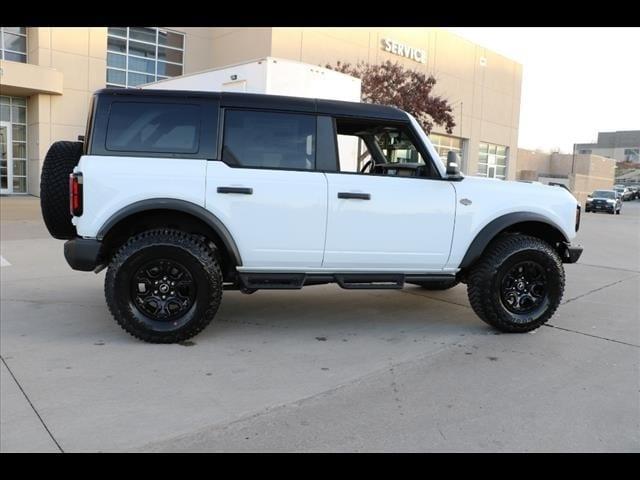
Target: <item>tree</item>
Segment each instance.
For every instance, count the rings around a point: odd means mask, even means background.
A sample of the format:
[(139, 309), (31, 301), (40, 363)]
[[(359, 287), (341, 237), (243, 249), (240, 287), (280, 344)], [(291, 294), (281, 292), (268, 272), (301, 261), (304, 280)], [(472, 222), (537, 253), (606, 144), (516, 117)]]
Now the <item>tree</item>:
[(381, 64), (370, 64), (363, 62), (354, 65), (338, 61), (336, 65), (327, 64), (326, 68), (341, 72), (362, 79), (362, 101), (366, 103), (375, 103), (395, 106), (412, 114), (428, 135), (435, 124), (444, 126), (447, 133), (451, 133), (456, 124), (452, 113), (452, 108), (446, 99), (431, 94), (432, 90), (436, 83), (435, 77), (406, 68), (399, 64), (388, 61)]

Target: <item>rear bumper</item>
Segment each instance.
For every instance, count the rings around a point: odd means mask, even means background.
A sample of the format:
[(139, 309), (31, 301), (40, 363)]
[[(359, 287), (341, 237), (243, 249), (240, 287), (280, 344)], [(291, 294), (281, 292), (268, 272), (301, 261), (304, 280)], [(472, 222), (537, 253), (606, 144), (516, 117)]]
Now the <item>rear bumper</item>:
[(566, 243), (564, 251), (562, 255), (562, 259), (563, 263), (576, 263), (580, 257), (584, 249), (580, 246), (577, 246)]
[(100, 264), (100, 253), (102, 245), (100, 241), (93, 239), (75, 238), (64, 243), (64, 255), (67, 262), (72, 269), (83, 271), (94, 271)]

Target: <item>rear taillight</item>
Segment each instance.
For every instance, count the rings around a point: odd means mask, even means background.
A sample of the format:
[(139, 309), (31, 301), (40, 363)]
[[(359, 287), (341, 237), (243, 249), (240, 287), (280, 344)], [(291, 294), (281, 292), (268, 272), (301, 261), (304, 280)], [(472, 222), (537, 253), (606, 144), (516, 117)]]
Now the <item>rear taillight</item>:
[(577, 206), (576, 212), (576, 216), (575, 231), (578, 232), (580, 224), (581, 210), (581, 206), (579, 203)]
[(81, 216), (83, 208), (82, 201), (82, 186), (83, 188), (82, 173), (71, 173), (69, 177), (69, 192), (70, 212), (72, 216)]

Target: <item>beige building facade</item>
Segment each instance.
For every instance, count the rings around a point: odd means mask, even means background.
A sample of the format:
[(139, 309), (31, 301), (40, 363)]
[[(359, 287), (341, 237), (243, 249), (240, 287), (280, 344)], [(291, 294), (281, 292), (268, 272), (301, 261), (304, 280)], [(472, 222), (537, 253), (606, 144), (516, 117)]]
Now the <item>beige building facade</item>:
[(165, 78), (249, 61), (269, 56), (283, 58), (321, 66), (343, 62), (398, 62), (411, 69), (436, 76), (437, 82), (434, 93), (447, 99), (453, 108), (456, 126), (451, 134), (436, 126), (430, 135), (436, 148), (444, 158), (448, 150), (457, 150), (461, 156), (463, 173), (515, 180), (522, 76), (522, 66), (516, 62), (446, 31), (434, 28), (251, 28), (135, 27), (47, 28), (2, 27), (0, 49), (0, 95), (2, 116), (0, 125), (6, 165), (3, 169), (2, 193), (28, 193), (39, 196), (39, 176), (42, 162), (51, 143), (58, 140), (74, 140), (85, 133), (86, 118), (91, 93), (106, 86), (131, 87)]
[(517, 180), (540, 181), (547, 184), (552, 183), (559, 183), (565, 185), (584, 206), (588, 194), (598, 189), (613, 189), (616, 166), (615, 159), (592, 154), (571, 154), (549, 153), (519, 149), (517, 165)]

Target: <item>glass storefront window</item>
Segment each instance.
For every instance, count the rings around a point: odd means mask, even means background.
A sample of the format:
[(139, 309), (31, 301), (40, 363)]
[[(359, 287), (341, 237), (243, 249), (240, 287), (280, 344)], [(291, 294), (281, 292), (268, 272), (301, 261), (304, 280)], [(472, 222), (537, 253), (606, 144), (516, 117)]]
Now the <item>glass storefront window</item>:
[(26, 63), (27, 59), (27, 40), (26, 27), (0, 27), (0, 59), (5, 60)]
[(0, 96), (0, 119), (2, 130), (2, 141), (3, 145), (2, 152), (2, 167), (0, 173), (3, 193), (27, 193), (27, 105), (26, 98), (18, 97)]
[(479, 146), (478, 160), (477, 175), (485, 177), (493, 178), (506, 179), (507, 170), (508, 147), (500, 145), (485, 143), (480, 143)]
[(107, 87), (131, 87), (170, 77), (182, 75), (184, 62), (184, 34), (151, 27), (109, 27), (107, 45)]
[(447, 155), (449, 151), (455, 151), (458, 155), (461, 162), (464, 157), (463, 139), (458, 137), (449, 136), (431, 133), (429, 137), (436, 151), (445, 165), (446, 165)]

